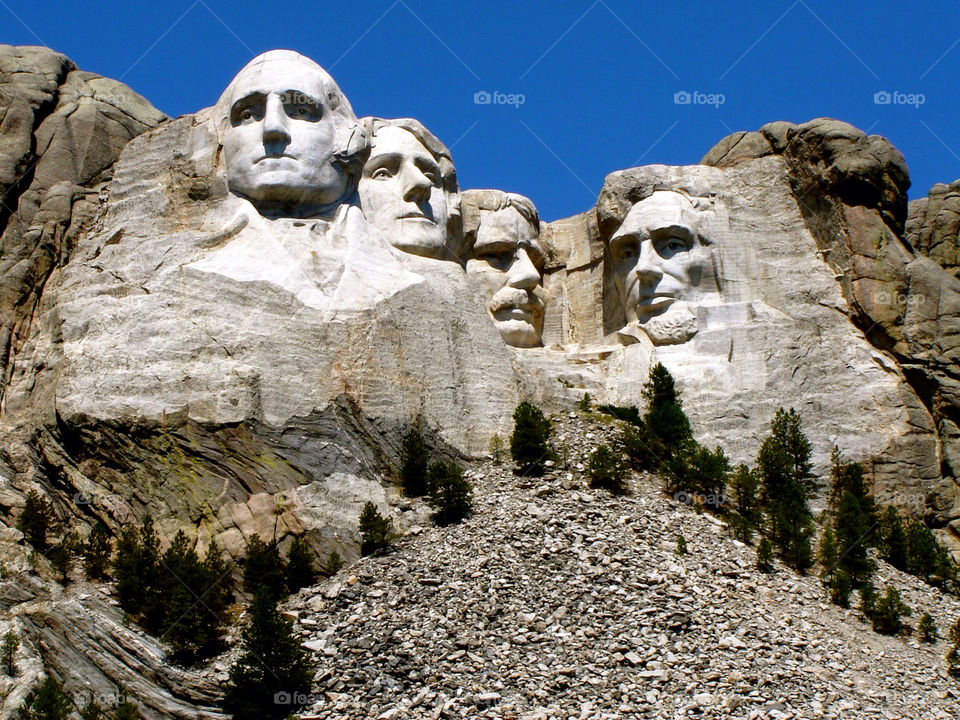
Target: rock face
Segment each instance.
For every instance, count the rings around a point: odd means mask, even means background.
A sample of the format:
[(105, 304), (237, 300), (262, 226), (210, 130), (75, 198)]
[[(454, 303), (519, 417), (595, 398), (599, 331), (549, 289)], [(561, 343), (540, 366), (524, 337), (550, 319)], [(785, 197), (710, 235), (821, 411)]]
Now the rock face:
[[(791, 187), (809, 229), (827, 263), (836, 273), (851, 318), (875, 347), (889, 353), (933, 419), (938, 432), (937, 457), (941, 478), (927, 488), (922, 512), (937, 526), (947, 525), (956, 537), (960, 515), (960, 496), (957, 481), (960, 458), (960, 396), (957, 328), (960, 309), (960, 285), (949, 269), (948, 243), (920, 240), (926, 227), (931, 228), (929, 238), (949, 237), (949, 211), (939, 212), (953, 202), (948, 191), (943, 194), (943, 206), (934, 203), (929, 217), (918, 208), (908, 222), (905, 198), (909, 181), (903, 157), (882, 137), (868, 136), (846, 124), (831, 120), (817, 120), (797, 126), (777, 124), (778, 139), (770, 140), (771, 148), (787, 162)], [(727, 139), (708, 153), (703, 162), (728, 166), (751, 160), (750, 145)], [(942, 262), (942, 267), (916, 249), (938, 247), (930, 255)], [(758, 133), (766, 138), (774, 136), (767, 125)], [(902, 502), (918, 513), (920, 502)], [(943, 228), (942, 235), (933, 235), (932, 227)], [(907, 227), (907, 241), (901, 237)]]
[(949, 184), (937, 184), (930, 189), (928, 197), (909, 202), (904, 238), (915, 250), (930, 258), (956, 278), (960, 269), (960, 245), (958, 245), (958, 227), (960, 227), (960, 179)]
[(131, 138), (163, 121), (165, 116), (121, 83), (77, 69), (69, 59), (45, 48), (0, 46), (0, 194), (3, 198), (0, 221), (0, 402), (10, 374), (9, 360), (26, 339), (41, 290), (52, 268), (66, 261), (73, 242), (81, 228), (90, 221), (98, 206), (100, 192), (120, 151)]

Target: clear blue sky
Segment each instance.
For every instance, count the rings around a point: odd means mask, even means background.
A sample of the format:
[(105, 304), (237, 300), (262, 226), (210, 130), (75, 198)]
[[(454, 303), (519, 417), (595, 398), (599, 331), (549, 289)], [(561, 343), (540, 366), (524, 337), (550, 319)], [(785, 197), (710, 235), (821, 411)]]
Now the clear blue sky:
[[(122, 80), (170, 116), (188, 113), (212, 104), (231, 78), (256, 52), (289, 47), (314, 59), (330, 71), (360, 115), (417, 117), (451, 147), (462, 187), (497, 187), (531, 196), (547, 221), (591, 207), (607, 172), (643, 163), (695, 164), (716, 141), (734, 130), (752, 130), (773, 119), (800, 122), (819, 116), (833, 116), (888, 138), (905, 154), (912, 176), (911, 198), (924, 196), (931, 184), (960, 178), (960, 10), (955, 0), (904, 3), (900, 0), (778, 0), (771, 2), (681, 2), (609, 0), (555, 0), (470, 3), (451, 0), (365, 0), (258, 3), (216, 0), (112, 3), (0, 0), (0, 43), (45, 44), (71, 57), (81, 68)], [(675, 104), (674, 95), (680, 91), (723, 95), (723, 104)], [(523, 94), (523, 105), (474, 103), (476, 92)], [(874, 103), (877, 92), (890, 92), (890, 104)]]

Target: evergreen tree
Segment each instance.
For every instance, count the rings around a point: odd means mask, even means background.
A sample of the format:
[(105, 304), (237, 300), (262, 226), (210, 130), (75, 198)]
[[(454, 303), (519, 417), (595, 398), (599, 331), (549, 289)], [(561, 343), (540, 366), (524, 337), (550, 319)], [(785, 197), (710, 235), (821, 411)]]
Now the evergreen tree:
[(292, 623), (282, 618), (277, 610), (274, 599), (268, 593), (258, 592), (249, 611), (249, 620), (242, 632), (241, 654), (229, 671), (230, 680), (225, 693), (223, 708), (237, 720), (281, 720), (304, 705), (311, 687), (313, 667), (308, 653), (300, 647), (300, 639), (294, 634)]
[(643, 387), (642, 393), (648, 404), (644, 419), (645, 423), (655, 435), (663, 441), (667, 451), (671, 455), (692, 439), (692, 432), (689, 421), (682, 409), (681, 402), (672, 376), (661, 362), (651, 368), (647, 381)]
[(71, 711), (71, 704), (69, 698), (64, 692), (60, 684), (52, 675), (48, 674), (37, 690), (30, 694), (20, 707), (18, 713), (18, 720), (67, 720)]
[(81, 720), (104, 720), (105, 716), (104, 711), (96, 701), (92, 693), (91, 693), (86, 704), (84, 706), (80, 711)]
[(882, 634), (895, 635), (903, 629), (902, 616), (911, 616), (911, 608), (902, 602), (899, 591), (891, 586), (887, 586), (883, 595), (875, 600), (872, 612), (869, 616), (874, 630)]
[(539, 408), (527, 402), (522, 402), (516, 408), (513, 415), (515, 425), (511, 440), (511, 455), (519, 474), (529, 476), (542, 475), (545, 461), (550, 457), (548, 442), (550, 432), (550, 423)]
[(159, 540), (154, 529), (152, 518), (147, 514), (139, 528), (129, 525), (122, 528), (118, 538), (114, 569), (118, 599), (122, 609), (132, 617), (141, 619), (142, 624), (151, 632), (157, 633), (160, 629), (165, 611), (165, 599), (158, 590), (161, 584), (159, 549)]
[(16, 676), (17, 672), (15, 661), (15, 657), (20, 645), (20, 640), (14, 632), (10, 631), (5, 634), (0, 650), (0, 654), (5, 672), (8, 677), (12, 677)]
[(411, 428), (405, 434), (402, 442), (400, 476), (401, 486), (405, 495), (412, 497), (422, 496), (427, 493), (426, 476), (428, 467), (429, 453), (419, 428)]
[(621, 425), (617, 443), (632, 468), (639, 471), (652, 471), (658, 469), (665, 460), (669, 457), (669, 453), (663, 441), (651, 432), (649, 428), (643, 420), (638, 418), (637, 422)]
[(84, 567), (88, 578), (95, 580), (102, 580), (106, 578), (112, 552), (112, 542), (110, 533), (108, 528), (102, 520), (98, 520), (92, 529), (82, 549), (82, 553), (84, 560)]
[(125, 700), (115, 708), (113, 714), (113, 720), (141, 720), (141, 716), (136, 707), (133, 703), (127, 700)]
[(179, 531), (163, 556), (162, 563), (165, 576), (161, 594), (164, 598), (165, 616), (161, 622), (162, 638), (170, 645), (175, 659), (189, 664), (214, 653), (220, 645), (223, 617), (210, 606), (210, 590), (215, 584), (215, 579), (208, 576), (207, 570), (183, 531)]
[(578, 409), (582, 412), (586, 413), (591, 411), (592, 407), (592, 399), (589, 392), (585, 392), (581, 399), (578, 403)]
[(505, 444), (503, 438), (498, 434), (493, 434), (489, 443), (488, 449), (493, 460), (496, 464), (500, 464), (502, 461), (502, 457), (505, 451)]
[(734, 536), (747, 544), (751, 541), (755, 527), (761, 522), (762, 515), (757, 496), (760, 482), (758, 475), (744, 464), (739, 464), (730, 475), (729, 485), (732, 502), (732, 509), (736, 514), (731, 517), (731, 526)]
[(627, 487), (625, 474), (627, 469), (622, 456), (610, 448), (605, 444), (601, 444), (594, 449), (589, 456), (586, 466), (586, 472), (591, 487), (605, 489), (615, 495), (624, 495), (627, 491)]
[(950, 647), (945, 657), (948, 667), (948, 673), (951, 677), (960, 678), (960, 618), (949, 628), (948, 637)]
[(907, 537), (900, 515), (893, 506), (887, 506), (881, 514), (877, 536), (878, 543), (881, 556), (892, 565), (902, 571), (906, 571), (907, 565)]
[(856, 585), (866, 580), (873, 573), (873, 566), (867, 555), (867, 538), (871, 533), (870, 515), (862, 509), (861, 503), (850, 490), (844, 490), (837, 509), (835, 522), (838, 550), (838, 563)]
[(829, 584), (831, 602), (841, 607), (845, 608), (849, 607), (849, 600), (852, 588), (849, 575), (843, 569), (837, 569), (830, 575)]
[(317, 578), (317, 572), (314, 566), (315, 555), (305, 540), (299, 537), (294, 539), (288, 552), (286, 571), (287, 590), (291, 593), (295, 593), (302, 588), (313, 585)]
[(671, 494), (684, 493), (690, 495), (693, 501), (714, 510), (718, 509), (722, 503), (723, 495), (730, 469), (729, 459), (718, 445), (713, 452), (691, 440), (683, 447), (676, 450), (662, 466), (661, 471), (666, 477), (666, 489)]
[(788, 564), (803, 573), (812, 563), (812, 551), (810, 541), (813, 531), (812, 515), (807, 504), (807, 492), (816, 487), (811, 470), (812, 466), (810, 445), (801, 430), (799, 416), (792, 409), (787, 411), (780, 407), (771, 423), (771, 433), (763, 442), (757, 456), (757, 466), (761, 481), (761, 499), (766, 507), (769, 536), (781, 557)]
[(458, 522), (471, 512), (473, 498), (472, 485), (466, 478), (461, 467), (455, 463), (440, 460), (433, 463), (429, 466), (427, 483), (429, 495), (429, 503), (435, 510), (434, 519), (440, 526)]
[(837, 569), (838, 551), (836, 537), (831, 523), (828, 523), (824, 529), (820, 542), (817, 555), (817, 559), (821, 566), (821, 571), (820, 575), (821, 579), (825, 584), (829, 584), (832, 577)]
[(934, 643), (938, 636), (937, 628), (933, 618), (930, 614), (925, 612), (921, 617), (916, 628), (916, 632), (919, 642)]
[(331, 577), (337, 574), (344, 565), (344, 561), (341, 555), (336, 550), (332, 550), (329, 554), (323, 569), (324, 574)]
[(242, 561), (243, 569), (243, 587), (245, 592), (253, 596), (262, 590), (275, 600), (279, 600), (287, 594), (286, 565), (281, 556), (275, 539), (267, 544), (255, 533), (248, 542), (246, 554)]
[(757, 548), (757, 553), (756, 566), (761, 572), (768, 573), (773, 572), (773, 550), (771, 542), (765, 537), (759, 541)]
[(860, 599), (859, 606), (860, 611), (868, 620), (872, 617), (877, 600), (877, 594), (871, 579), (860, 585), (859, 592)]
[(361, 555), (369, 555), (383, 552), (389, 547), (392, 524), (391, 520), (380, 515), (374, 503), (368, 500), (364, 506), (359, 518), (359, 531), (361, 535)]
[(44, 552), (48, 546), (47, 536), (51, 531), (55, 522), (55, 518), (52, 506), (46, 498), (41, 496), (36, 490), (30, 490), (26, 497), (24, 508), (17, 520), (16, 526), (24, 535), (28, 543), (40, 552)]
[(218, 617), (225, 618), (229, 606), (233, 601), (234, 582), (233, 577), (233, 564), (224, 559), (223, 553), (218, 544), (213, 540), (207, 550), (203, 563), (206, 587), (205, 603)]

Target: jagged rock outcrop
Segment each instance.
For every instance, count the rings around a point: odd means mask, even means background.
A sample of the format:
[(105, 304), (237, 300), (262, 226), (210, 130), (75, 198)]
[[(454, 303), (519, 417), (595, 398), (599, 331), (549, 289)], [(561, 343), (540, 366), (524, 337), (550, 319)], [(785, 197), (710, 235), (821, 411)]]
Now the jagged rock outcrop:
[[(936, 423), (939, 442), (937, 457), (941, 478), (927, 491), (924, 514), (939, 527), (948, 524), (955, 537), (960, 529), (960, 496), (957, 481), (960, 458), (960, 378), (957, 361), (960, 354), (960, 285), (955, 277), (916, 249), (903, 235), (908, 224), (906, 198), (909, 180), (904, 159), (886, 139), (867, 135), (840, 121), (818, 120), (796, 126), (777, 124), (780, 140), (768, 142), (771, 148), (785, 159), (794, 196), (825, 260), (836, 272), (851, 318), (875, 346), (890, 353)], [(724, 166), (750, 160), (754, 144), (726, 139), (707, 154), (702, 162)], [(774, 135), (767, 126), (758, 133), (765, 138)]]
[(0, 212), (0, 403), (10, 375), (9, 360), (29, 335), (33, 312), (50, 271), (68, 259), (69, 250), (80, 229), (90, 222), (99, 205), (99, 194), (119, 153), (130, 139), (163, 121), (167, 117), (123, 84), (76, 68), (68, 58), (45, 48), (0, 46), (0, 194), (3, 200)]
[(930, 258), (955, 277), (960, 273), (960, 245), (958, 245), (958, 228), (960, 228), (960, 179), (948, 184), (937, 183), (930, 190), (927, 198), (921, 198), (908, 203), (908, 215), (903, 238), (917, 251)]

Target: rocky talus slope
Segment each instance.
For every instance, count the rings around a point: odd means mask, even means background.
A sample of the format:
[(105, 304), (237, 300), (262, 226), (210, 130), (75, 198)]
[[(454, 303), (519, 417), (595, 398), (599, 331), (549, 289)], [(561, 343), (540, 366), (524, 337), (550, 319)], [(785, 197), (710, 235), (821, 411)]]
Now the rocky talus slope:
[[(856, 611), (830, 605), (816, 575), (801, 576), (781, 566), (768, 576), (755, 569), (755, 549), (734, 541), (721, 522), (663, 494), (655, 477), (634, 475), (627, 498), (587, 488), (581, 471), (587, 452), (613, 430), (574, 415), (562, 418), (555, 437), (569, 451), (564, 464), (538, 480), (514, 477), (508, 466), (488, 462), (469, 471), (476, 488), (475, 513), (461, 525), (441, 529), (426, 523), (399, 541), (393, 554), (363, 559), (334, 578), (292, 597), (285, 607), (318, 662), (316, 696), (300, 718), (627, 718), (631, 717), (836, 718), (955, 718), (960, 685), (944, 673), (945, 640), (923, 645), (912, 637), (886, 637), (873, 632)], [(912, 624), (925, 610), (935, 618), (941, 635), (960, 614), (960, 602), (880, 562), (877, 585), (895, 584), (913, 610)], [(402, 500), (399, 511), (416, 514), (423, 510)], [(677, 555), (678, 535), (685, 537), (688, 554)]]

